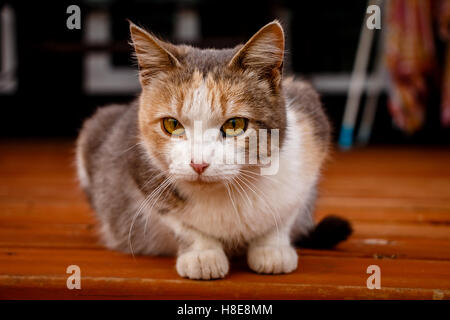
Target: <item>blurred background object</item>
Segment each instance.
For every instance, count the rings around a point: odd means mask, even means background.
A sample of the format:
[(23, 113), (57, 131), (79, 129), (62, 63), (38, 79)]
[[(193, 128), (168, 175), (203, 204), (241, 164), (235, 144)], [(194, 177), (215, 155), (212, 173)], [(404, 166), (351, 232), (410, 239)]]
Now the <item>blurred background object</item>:
[(17, 56), (16, 47), (16, 36), (15, 29), (14, 10), (6, 4), (0, 12), (0, 23), (1, 27), (0, 40), (0, 50), (1, 56), (0, 71), (0, 93), (11, 93), (15, 92), (17, 86), (16, 75), (16, 60)]
[(446, 126), (450, 125), (450, 121), (447, 109), (445, 96), (449, 95), (450, 87), (446, 78), (450, 77), (444, 67), (448, 54), (440, 54), (439, 48), (448, 53), (448, 30), (450, 26), (450, 0), (395, 0), (389, 2), (388, 21), (388, 31), (386, 51), (387, 64), (392, 79), (391, 94), (388, 106), (396, 125), (406, 132), (411, 133), (418, 131), (424, 124), (428, 107), (432, 107), (431, 97), (434, 91), (442, 91), (442, 101), (441, 123)]
[[(205, 48), (210, 47), (221, 48), (234, 46), (245, 41), (262, 26), (273, 19), (279, 19), (285, 27), (287, 35), (286, 72), (311, 81), (318, 90), (334, 128), (336, 140), (340, 131), (359, 43), (363, 40), (364, 24), (368, 16), (366, 11), (368, 3), (360, 0), (336, 1), (260, 1), (256, 2), (187, 0), (131, 0), (127, 1), (89, 0), (30, 3), (11, 1), (1, 7), (1, 39), (0, 102), (3, 118), (0, 134), (2, 138), (33, 137), (75, 137), (83, 120), (99, 106), (110, 103), (127, 102), (137, 96), (139, 89), (136, 66), (132, 59), (127, 18), (165, 39), (177, 43), (186, 43)], [(373, 44), (367, 51), (365, 80), (358, 84), (361, 92), (356, 104), (362, 109), (353, 115), (359, 142), (377, 144), (450, 145), (450, 113), (450, 62), (448, 44), (450, 8), (449, 0), (394, 0), (386, 2), (381, 11), (383, 19), (380, 30), (372, 30)], [(77, 4), (81, 10), (81, 30), (66, 28), (67, 6)]]

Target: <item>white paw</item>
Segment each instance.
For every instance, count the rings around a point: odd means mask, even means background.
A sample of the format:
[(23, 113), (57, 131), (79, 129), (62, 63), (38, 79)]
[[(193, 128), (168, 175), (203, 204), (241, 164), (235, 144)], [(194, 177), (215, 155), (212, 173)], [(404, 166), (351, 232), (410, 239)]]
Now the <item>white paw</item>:
[(177, 258), (176, 267), (177, 271), (180, 276), (192, 279), (200, 279), (207, 280), (211, 279), (224, 278), (229, 270), (229, 262), (223, 250), (219, 249), (207, 249), (209, 250), (193, 251), (189, 251), (182, 254)]
[(261, 246), (257, 247), (249, 248), (247, 260), (249, 267), (254, 271), (258, 273), (273, 274), (288, 273), (297, 269), (298, 257), (295, 249), (289, 246), (278, 247), (274, 246)]

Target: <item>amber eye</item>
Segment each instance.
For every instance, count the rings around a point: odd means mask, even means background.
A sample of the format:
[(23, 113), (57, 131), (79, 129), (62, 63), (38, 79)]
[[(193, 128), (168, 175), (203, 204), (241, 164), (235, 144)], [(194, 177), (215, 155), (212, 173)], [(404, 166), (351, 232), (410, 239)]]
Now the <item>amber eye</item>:
[(164, 129), (166, 132), (172, 135), (179, 136), (183, 135), (185, 133), (185, 129), (184, 128), (179, 121), (173, 118), (164, 118), (162, 122)]
[(244, 133), (247, 128), (247, 126), (248, 120), (244, 118), (231, 118), (224, 123), (221, 128), (222, 134), (226, 137), (235, 137), (240, 135)]

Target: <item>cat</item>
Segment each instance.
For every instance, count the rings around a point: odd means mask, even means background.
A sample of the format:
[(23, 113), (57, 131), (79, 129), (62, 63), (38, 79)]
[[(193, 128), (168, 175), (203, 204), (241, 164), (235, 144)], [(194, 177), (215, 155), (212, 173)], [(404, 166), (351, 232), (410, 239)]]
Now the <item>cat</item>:
[[(290, 78), (283, 79), (284, 30), (276, 19), (262, 28), (246, 43), (230, 49), (200, 49), (185, 45), (174, 45), (164, 41), (130, 22), (131, 41), (137, 59), (142, 90), (138, 99), (127, 105), (113, 105), (101, 108), (84, 123), (76, 143), (76, 162), (79, 182), (99, 220), (101, 239), (107, 248), (133, 254), (154, 255), (177, 255), (176, 270), (180, 276), (192, 279), (217, 279), (227, 276), (230, 256), (247, 254), (248, 267), (257, 273), (272, 274), (289, 273), (297, 269), (298, 257), (293, 243), (311, 247), (328, 248), (347, 238), (352, 226), (345, 220), (331, 215), (315, 226), (313, 213), (321, 167), (327, 156), (330, 143), (330, 126), (317, 93), (308, 83)], [(279, 148), (267, 150), (267, 156), (257, 154), (257, 163), (223, 163), (223, 153), (248, 157), (251, 151), (267, 149), (270, 142), (276, 140)], [(262, 160), (277, 154), (277, 171), (269, 175), (261, 174)], [(267, 140), (252, 149), (249, 145), (250, 132), (266, 131)], [(203, 131), (211, 130), (210, 139), (205, 141), (195, 138), (194, 128), (197, 123)], [(237, 146), (225, 147), (223, 141), (236, 142)], [(201, 151), (200, 157), (193, 157), (193, 148)]]

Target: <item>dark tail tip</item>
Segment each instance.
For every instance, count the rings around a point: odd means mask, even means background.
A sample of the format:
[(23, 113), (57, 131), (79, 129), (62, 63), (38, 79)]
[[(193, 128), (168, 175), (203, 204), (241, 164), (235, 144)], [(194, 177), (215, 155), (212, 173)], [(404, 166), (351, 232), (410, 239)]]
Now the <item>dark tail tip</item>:
[(337, 245), (338, 243), (347, 239), (351, 234), (353, 230), (349, 221), (342, 218), (336, 216), (330, 215), (321, 220), (310, 233), (310, 234), (298, 240), (295, 244), (300, 247), (306, 248), (317, 249), (330, 249)]

